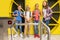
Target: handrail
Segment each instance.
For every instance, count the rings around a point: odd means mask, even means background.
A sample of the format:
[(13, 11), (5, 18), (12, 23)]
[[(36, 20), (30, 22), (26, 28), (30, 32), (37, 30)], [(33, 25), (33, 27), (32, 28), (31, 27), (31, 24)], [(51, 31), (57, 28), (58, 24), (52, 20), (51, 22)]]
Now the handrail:
[[(45, 27), (47, 28), (48, 34), (48, 40), (50, 40), (50, 28), (42, 21), (39, 22), (42, 23), (44, 26)], [(16, 22), (16, 25), (38, 25), (40, 23), (27, 23), (17, 24)], [(41, 32), (42, 29), (40, 29), (40, 35), (43, 35), (41, 34), (42, 30)], [(42, 39), (40, 36), (40, 40)], [(42, 28), (42, 26), (40, 27)]]
[(16, 25), (38, 25), (40, 23), (25, 23), (17, 24), (16, 22)]
[[(42, 21), (40, 21), (40, 40), (42, 40), (42, 25), (41, 24), (45, 25), (43, 26), (47, 28), (48, 36), (48, 40), (50, 40), (50, 28)], [(12, 30), (13, 28), (14, 30), (17, 34), (19, 33), (15, 30), (13, 26), (15, 25), (13, 24), (20, 25), (39, 25), (39, 23), (24, 23), (20, 24), (14, 23), (11, 25)], [(11, 37), (12, 37), (12, 36), (11, 35)]]
[(11, 32), (11, 40), (13, 40), (12, 28), (18, 35), (18, 33), (13, 26), (14, 26), (15, 22), (10, 26)]
[(15, 21), (11, 26), (11, 30), (12, 28), (18, 35), (18, 33), (13, 26), (15, 25)]
[[(41, 22), (44, 26), (45, 27), (47, 28), (48, 34), (48, 40), (50, 40), (50, 29), (42, 20)], [(42, 27), (40, 27), (40, 34), (42, 37), (41, 33), (42, 31)], [(43, 38), (39, 39), (41, 40)]]

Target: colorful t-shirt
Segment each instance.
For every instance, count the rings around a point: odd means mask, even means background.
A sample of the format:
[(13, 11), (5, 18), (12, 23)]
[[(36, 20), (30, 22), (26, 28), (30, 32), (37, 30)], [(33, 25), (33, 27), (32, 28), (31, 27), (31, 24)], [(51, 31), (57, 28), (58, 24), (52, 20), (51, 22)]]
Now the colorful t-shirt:
[(34, 10), (33, 12), (33, 16), (34, 20), (38, 21), (39, 20), (40, 12), (39, 10)]
[[(52, 16), (52, 11), (50, 7), (49, 7), (46, 9), (43, 8), (43, 14), (45, 15), (43, 15), (45, 20), (50, 20)], [(50, 16), (47, 16), (48, 13), (48, 15), (51, 14)]]

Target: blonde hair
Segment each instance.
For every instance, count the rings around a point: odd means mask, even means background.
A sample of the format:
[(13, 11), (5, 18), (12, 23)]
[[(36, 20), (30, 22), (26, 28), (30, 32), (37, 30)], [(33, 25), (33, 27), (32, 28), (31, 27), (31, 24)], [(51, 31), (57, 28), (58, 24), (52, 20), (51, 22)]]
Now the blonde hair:
[(28, 7), (30, 9), (29, 5), (28, 4), (25, 8), (26, 12)]

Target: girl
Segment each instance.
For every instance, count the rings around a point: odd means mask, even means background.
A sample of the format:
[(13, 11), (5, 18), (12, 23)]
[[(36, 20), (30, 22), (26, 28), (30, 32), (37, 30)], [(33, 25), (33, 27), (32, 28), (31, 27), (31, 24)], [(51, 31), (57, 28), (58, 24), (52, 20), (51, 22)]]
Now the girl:
[(47, 24), (45, 25), (48, 25), (52, 16), (52, 11), (50, 7), (48, 5), (47, 1), (43, 1), (43, 22)]
[[(40, 14), (39, 5), (37, 4), (35, 4), (35, 9), (32, 14), (33, 14), (32, 17), (33, 15), (33, 19), (34, 23), (38, 23), (39, 22)], [(38, 29), (38, 25), (34, 25), (34, 38), (37, 37), (39, 38), (38, 32), (39, 33)]]
[[(22, 18), (20, 17), (24, 17), (22, 15), (22, 11), (21, 10), (22, 8), (20, 4), (19, 4), (17, 8), (19, 10), (15, 10), (13, 14), (14, 17), (15, 15), (14, 20), (15, 21), (17, 22), (15, 23), (22, 23)], [(16, 29), (18, 32), (18, 26), (20, 30), (20, 36), (23, 37), (22, 28), (20, 25), (16, 25)]]
[[(32, 14), (30, 10), (30, 8), (27, 4), (26, 9), (24, 13), (25, 21), (25, 23), (30, 23), (31, 22)], [(24, 32), (25, 36), (27, 36), (25, 35), (29, 36), (29, 32), (30, 26), (28, 25), (25, 26), (25, 32), (24, 30), (25, 34)], [(25, 33), (28, 32), (27, 34)], [(29, 31), (26, 31), (27, 30)]]

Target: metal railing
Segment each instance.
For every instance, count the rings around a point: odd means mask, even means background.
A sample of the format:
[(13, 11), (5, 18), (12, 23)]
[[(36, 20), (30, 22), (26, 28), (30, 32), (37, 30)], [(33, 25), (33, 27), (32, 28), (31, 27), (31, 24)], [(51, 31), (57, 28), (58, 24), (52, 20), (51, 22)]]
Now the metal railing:
[(43, 24), (46, 29), (48, 35), (48, 39), (46, 40), (50, 40), (50, 28), (42, 21), (41, 20), (40, 27), (41, 25), (40, 30), (40, 37), (41, 35), (40, 40), (42, 40), (42, 34), (43, 36), (42, 32), (43, 26), (42, 28)]
[(18, 33), (13, 26), (15, 25), (13, 24), (18, 25), (39, 25), (40, 27), (40, 40), (42, 40), (42, 36), (43, 34), (42, 33), (43, 29), (43, 25), (45, 27), (47, 32), (48, 36), (47, 40), (50, 40), (50, 28), (42, 21), (38, 22), (40, 23), (24, 23), (20, 24), (14, 23), (11, 25), (11, 40), (13, 40), (12, 28), (18, 35)]

